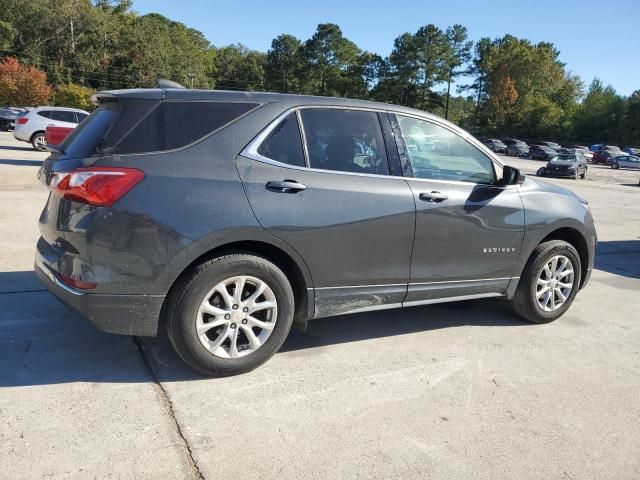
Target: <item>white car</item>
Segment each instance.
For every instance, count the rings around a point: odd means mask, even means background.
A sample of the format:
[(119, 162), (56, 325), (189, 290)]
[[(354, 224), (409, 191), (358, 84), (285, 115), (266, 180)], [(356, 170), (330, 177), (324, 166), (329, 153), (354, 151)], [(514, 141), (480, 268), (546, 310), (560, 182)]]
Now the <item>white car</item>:
[(32, 144), (33, 148), (39, 151), (46, 151), (46, 146), (45, 133), (47, 126), (57, 126), (70, 128), (74, 128), (89, 115), (89, 113), (79, 109), (60, 107), (38, 107), (33, 109), (16, 119), (13, 135), (17, 140), (28, 142)]

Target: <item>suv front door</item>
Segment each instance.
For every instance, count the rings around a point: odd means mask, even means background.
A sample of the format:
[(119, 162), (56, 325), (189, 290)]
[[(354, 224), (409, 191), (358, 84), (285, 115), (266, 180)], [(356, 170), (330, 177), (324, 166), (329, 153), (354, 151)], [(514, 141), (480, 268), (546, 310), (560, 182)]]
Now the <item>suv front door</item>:
[(315, 290), (315, 316), (320, 317), (349, 312), (400, 306), (406, 294), (414, 232), (415, 206), (412, 191), (402, 177), (389, 177), (389, 162), (397, 161), (397, 155), (388, 155), (378, 116), (375, 111), (309, 107), (294, 111), (282, 116), (263, 131), (237, 158), (236, 162), (248, 199), (260, 224), (270, 233), (289, 244), (304, 258), (312, 274)]
[(389, 115), (405, 175), (414, 195), (416, 206), (416, 231), (412, 257), (410, 281), (405, 305), (425, 303), (455, 297), (473, 298), (496, 296), (504, 293), (513, 277), (518, 275), (515, 269), (524, 235), (524, 212), (517, 186), (497, 186), (494, 162), (479, 149), (451, 129), (431, 121), (403, 115)]

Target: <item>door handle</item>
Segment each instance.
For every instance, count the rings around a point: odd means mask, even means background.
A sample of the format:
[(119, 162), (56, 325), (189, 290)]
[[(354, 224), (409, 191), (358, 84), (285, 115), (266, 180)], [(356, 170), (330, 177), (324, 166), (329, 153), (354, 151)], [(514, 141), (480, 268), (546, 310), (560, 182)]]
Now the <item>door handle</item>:
[(428, 193), (420, 193), (419, 196), (420, 199), (426, 201), (436, 203), (438, 203), (448, 199), (448, 196), (437, 191), (432, 191)]
[(270, 190), (279, 191), (285, 193), (295, 193), (306, 189), (306, 186), (293, 180), (284, 180), (282, 181), (271, 181), (267, 182), (266, 187)]

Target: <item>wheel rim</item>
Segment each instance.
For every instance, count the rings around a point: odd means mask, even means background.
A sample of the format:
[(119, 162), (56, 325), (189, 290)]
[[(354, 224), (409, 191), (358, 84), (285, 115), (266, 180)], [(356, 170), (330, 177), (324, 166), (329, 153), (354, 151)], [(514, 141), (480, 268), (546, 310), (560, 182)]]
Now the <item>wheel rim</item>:
[(43, 135), (39, 135), (35, 137), (34, 141), (36, 148), (42, 150), (46, 149), (45, 136)]
[(277, 317), (277, 301), (271, 288), (263, 281), (253, 276), (235, 276), (222, 281), (209, 291), (202, 301), (196, 317), (196, 331), (201, 344), (214, 356), (222, 358), (238, 358), (248, 356), (260, 348), (267, 341), (274, 329)]
[(574, 276), (573, 264), (568, 257), (562, 255), (558, 255), (549, 259), (542, 268), (537, 278), (536, 295), (536, 300), (540, 309), (547, 312), (552, 312), (562, 307), (566, 302), (570, 295), (573, 288)]

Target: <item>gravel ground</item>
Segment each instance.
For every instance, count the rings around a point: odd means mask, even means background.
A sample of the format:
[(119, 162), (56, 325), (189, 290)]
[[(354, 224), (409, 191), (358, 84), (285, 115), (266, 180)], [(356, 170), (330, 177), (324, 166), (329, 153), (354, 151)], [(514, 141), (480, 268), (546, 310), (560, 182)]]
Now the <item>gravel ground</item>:
[[(601, 188), (634, 187), (638, 186), (640, 179), (640, 170), (624, 169), (613, 169), (607, 165), (597, 164), (588, 164), (588, 172), (585, 180), (577, 180), (589, 186), (595, 186)], [(528, 175), (534, 175), (539, 168), (546, 165), (546, 162), (542, 161), (500, 155), (502, 161), (505, 163), (521, 169)], [(575, 181), (572, 179), (558, 179), (569, 183), (567, 186), (571, 188), (570, 184)]]

